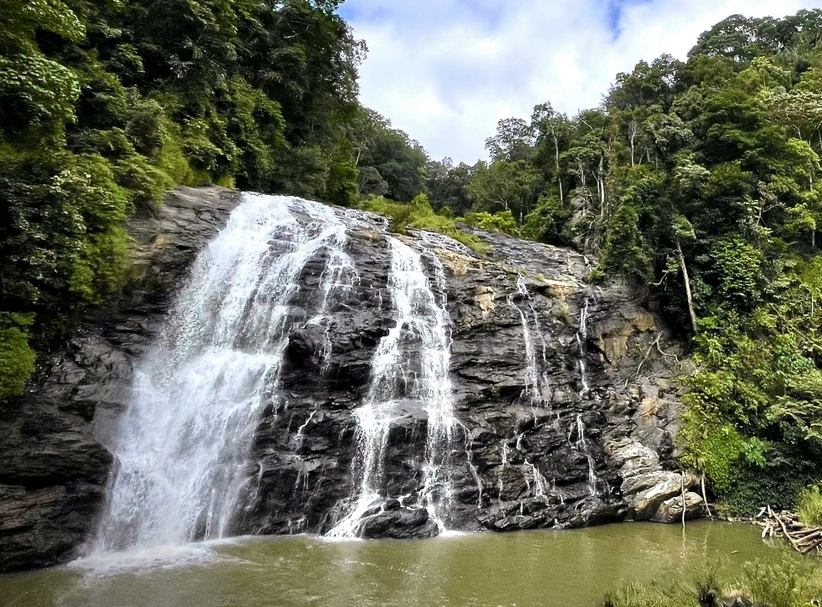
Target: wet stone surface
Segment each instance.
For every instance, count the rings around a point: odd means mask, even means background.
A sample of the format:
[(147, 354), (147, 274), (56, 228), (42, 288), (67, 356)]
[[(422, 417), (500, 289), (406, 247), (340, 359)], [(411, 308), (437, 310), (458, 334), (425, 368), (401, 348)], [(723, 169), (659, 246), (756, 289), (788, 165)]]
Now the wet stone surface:
[[(592, 262), (574, 251), (476, 231), (492, 248), (484, 259), (445, 236), (411, 231), (400, 239), (421, 255), (429, 282), (450, 316), (450, 376), (454, 417), (447, 480), (450, 496), (446, 526), (451, 529), (502, 531), (548, 527), (576, 527), (627, 519), (669, 519), (681, 510), (681, 478), (674, 463), (680, 403), (676, 377), (679, 348), (636, 294), (622, 286), (595, 287), (585, 283)], [(0, 570), (48, 565), (73, 558), (97, 521), (116, 444), (118, 419), (129, 403), (134, 366), (163, 325), (174, 292), (185, 279), (193, 259), (224, 224), (240, 196), (219, 188), (177, 189), (157, 218), (135, 222), (134, 280), (121, 297), (91, 315), (65, 352), (43, 369), (25, 396), (0, 411)], [(322, 249), (305, 265), (289, 305), (289, 333), (278, 389), (262, 411), (249, 456), (247, 488), (229, 529), (232, 534), (325, 533), (346, 514), (356, 493), (357, 410), (368, 393), (373, 356), (380, 342), (397, 323), (388, 287), (391, 260), (385, 219), (355, 211), (339, 210), (349, 228), (346, 252), (354, 262), (358, 278), (351, 288), (326, 303), (327, 322), (309, 323), (322, 303), (319, 285), (330, 259)], [(427, 429), (426, 413), (414, 401), (400, 402), (385, 444), (382, 494), (388, 499), (362, 519), (361, 534), (366, 537), (430, 537), (438, 528), (420, 505)], [(688, 517), (698, 513), (697, 494), (687, 494)], [(420, 345), (410, 329), (402, 342), (409, 352)], [(437, 281), (437, 263), (443, 269), (444, 283)], [(697, 482), (685, 477), (686, 489)]]

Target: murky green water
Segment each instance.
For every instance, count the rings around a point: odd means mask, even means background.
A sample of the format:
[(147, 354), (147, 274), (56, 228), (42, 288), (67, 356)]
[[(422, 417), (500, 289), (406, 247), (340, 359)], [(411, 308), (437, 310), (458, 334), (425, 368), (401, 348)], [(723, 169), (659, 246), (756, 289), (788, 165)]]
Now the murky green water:
[(756, 558), (779, 558), (788, 551), (780, 544), (772, 548), (761, 541), (756, 527), (704, 521), (690, 523), (684, 536), (681, 527), (642, 523), (615, 525), (572, 531), (541, 531), (505, 534), (476, 534), (409, 542), (396, 541), (334, 542), (309, 537), (253, 538), (88, 561), (79, 565), (0, 577), (0, 604), (4, 607), (217, 607), (480, 606), (591, 606), (599, 604), (610, 587), (631, 578), (646, 582), (686, 574), (705, 559), (721, 559), (729, 572)]

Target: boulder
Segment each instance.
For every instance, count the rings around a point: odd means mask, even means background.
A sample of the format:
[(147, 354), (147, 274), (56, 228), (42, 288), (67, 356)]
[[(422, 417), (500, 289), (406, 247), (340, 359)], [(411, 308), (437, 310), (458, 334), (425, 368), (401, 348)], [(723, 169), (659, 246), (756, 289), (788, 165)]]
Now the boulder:
[(434, 537), (439, 533), (437, 524), (430, 519), (428, 511), (423, 508), (412, 509), (406, 508), (396, 508), (392, 509), (386, 509), (368, 516), (364, 517), (360, 525), (360, 536), (364, 538), (420, 539)]
[[(674, 523), (682, 520), (683, 508), (683, 496), (680, 494), (661, 503), (656, 512), (651, 519), (652, 521), (666, 523)], [(685, 519), (691, 519), (702, 515), (704, 504), (703, 498), (696, 493), (690, 491), (685, 493), (684, 502)]]
[[(679, 474), (668, 472), (656, 472), (626, 480), (623, 484), (631, 483), (638, 491), (632, 495), (631, 508), (633, 519), (638, 521), (654, 519), (659, 520), (655, 518), (662, 505), (673, 499), (681, 499), (683, 483), (683, 477)], [(698, 483), (696, 478), (687, 474), (684, 479), (684, 485), (686, 490)], [(646, 486), (646, 489), (639, 489)]]

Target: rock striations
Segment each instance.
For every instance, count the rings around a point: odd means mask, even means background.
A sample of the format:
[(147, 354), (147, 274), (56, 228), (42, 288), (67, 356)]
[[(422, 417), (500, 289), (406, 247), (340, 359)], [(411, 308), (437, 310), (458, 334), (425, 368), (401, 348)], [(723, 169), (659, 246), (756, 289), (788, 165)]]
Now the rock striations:
[[(381, 498), (359, 513), (358, 534), (364, 537), (427, 537), (447, 529), (503, 531), (544, 527), (571, 527), (623, 520), (679, 520), (684, 502), (687, 517), (701, 512), (701, 498), (690, 490), (698, 479), (677, 472), (675, 438), (681, 405), (678, 398), (679, 349), (633, 291), (617, 285), (598, 287), (585, 283), (591, 266), (583, 254), (475, 230), (491, 246), (485, 257), (440, 234), (411, 231), (395, 238), (418, 253), (437, 305), (449, 318), (451, 399), (447, 424), (448, 452), (438, 456), (447, 473), (432, 476), (427, 409), (411, 398), (392, 401), (392, 418), (382, 450)], [(129, 402), (135, 365), (161, 330), (172, 301), (196, 256), (223, 226), (242, 196), (219, 188), (177, 188), (157, 216), (134, 222), (134, 277), (123, 294), (90, 317), (63, 353), (42, 369), (25, 396), (0, 408), (0, 571), (50, 565), (76, 557), (98, 522), (117, 443), (117, 423)], [(339, 209), (347, 231), (345, 251), (356, 269), (356, 279), (334, 300), (318, 296), (331, 253), (322, 247), (304, 266), (288, 305), (288, 336), (279, 373), (277, 398), (263, 408), (250, 449), (248, 479), (227, 534), (327, 533), (352, 512), (357, 496), (357, 410), (369, 396), (372, 362), (382, 340), (395, 327), (397, 315), (389, 284), (392, 260), (388, 221), (376, 215)], [(423, 348), (410, 328), (402, 337), (404, 348)], [(428, 490), (438, 492), (436, 518), (425, 507)]]

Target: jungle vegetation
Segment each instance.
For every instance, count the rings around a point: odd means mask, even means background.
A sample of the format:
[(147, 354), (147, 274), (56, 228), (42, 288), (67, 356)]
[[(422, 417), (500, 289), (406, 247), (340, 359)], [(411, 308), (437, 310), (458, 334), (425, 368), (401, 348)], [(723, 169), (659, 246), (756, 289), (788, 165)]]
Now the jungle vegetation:
[(434, 209), (446, 204), (456, 212), (510, 213), (523, 236), (548, 243), (572, 246), (598, 259), (593, 280), (619, 280), (639, 286), (658, 304), (669, 326), (689, 342), (696, 372), (688, 377), (687, 412), (681, 439), (686, 448), (685, 464), (704, 472), (721, 500), (735, 512), (749, 512), (765, 502), (793, 508), (803, 488), (822, 481), (822, 259), (818, 246), (822, 207), (822, 45), (822, 10), (805, 10), (783, 19), (732, 16), (702, 34), (684, 62), (667, 55), (636, 65), (632, 72), (619, 74), (601, 106), (569, 117), (545, 102), (536, 106), (530, 119), (503, 119), (487, 142), (490, 160), (472, 166), (430, 163), (428, 188)]

